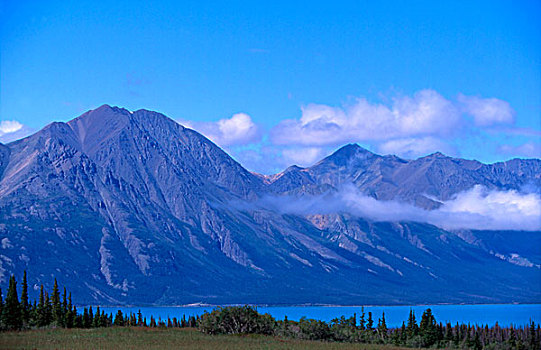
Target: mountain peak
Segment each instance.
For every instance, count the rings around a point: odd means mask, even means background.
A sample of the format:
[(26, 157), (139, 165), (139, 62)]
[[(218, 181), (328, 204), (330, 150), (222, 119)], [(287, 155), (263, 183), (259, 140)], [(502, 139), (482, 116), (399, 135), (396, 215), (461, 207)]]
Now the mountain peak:
[(340, 166), (343, 166), (355, 160), (363, 160), (377, 155), (360, 146), (354, 143), (350, 143), (340, 148), (333, 153), (316, 164), (316, 166), (320, 164), (329, 163)]
[(373, 154), (373, 153), (355, 143), (350, 143), (340, 148), (332, 154), (354, 155), (361, 154)]
[(420, 159), (432, 160), (435, 159), (448, 159), (452, 158), (438, 151), (421, 158)]
[(131, 112), (125, 109), (117, 107), (112, 107), (106, 104), (105, 104), (96, 109), (91, 110), (72, 120), (67, 123), (78, 137), (82, 145), (89, 143), (94, 143), (107, 139), (112, 135), (117, 134), (121, 130), (129, 123)]

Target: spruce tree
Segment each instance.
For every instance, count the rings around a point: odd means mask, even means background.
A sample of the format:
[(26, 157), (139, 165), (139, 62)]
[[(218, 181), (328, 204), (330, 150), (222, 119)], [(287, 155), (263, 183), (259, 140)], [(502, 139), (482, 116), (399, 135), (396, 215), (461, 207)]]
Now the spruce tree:
[(482, 350), (483, 348), (482, 344), (481, 343), (478, 331), (476, 329), (475, 334), (475, 336), (473, 342), (473, 349), (476, 350)]
[(366, 327), (369, 331), (373, 330), (373, 325), (372, 312), (368, 312), (368, 316), (367, 327)]
[(530, 320), (529, 330), (529, 334), (528, 338), (529, 348), (533, 350), (538, 350), (540, 347), (540, 341), (537, 339), (536, 332), (535, 322), (532, 320)]
[(419, 332), (422, 338), (424, 346), (429, 347), (436, 343), (439, 337), (438, 332), (436, 321), (432, 313), (430, 308), (425, 310), (422, 316), (421, 322), (419, 328)]
[(407, 332), (406, 326), (404, 320), (402, 323), (400, 334), (400, 338), (401, 344), (405, 344), (407, 340), (408, 335)]
[(361, 330), (365, 330), (365, 316), (364, 307), (362, 307), (360, 320), (359, 329)]
[(77, 307), (75, 306), (74, 305), (72, 315), (74, 315), (74, 328), (84, 328), (83, 317), (83, 315), (78, 315), (77, 312)]
[(85, 328), (89, 328), (91, 323), (88, 311), (89, 310), (85, 307), (83, 311), (82, 320), (82, 327)]
[(17, 293), (16, 284), (17, 284), (14, 274), (10, 278), (7, 296), (6, 297), (5, 303), (2, 309), (2, 318), (4, 326), (9, 330), (18, 330), (22, 328), (22, 316), (21, 309)]
[(45, 317), (45, 325), (50, 325), (53, 321), (53, 312), (51, 303), (49, 295), (47, 291), (45, 291), (45, 301), (44, 305)]
[(66, 322), (68, 310), (67, 303), (67, 294), (65, 286), (63, 289), (62, 299), (61, 310), (61, 322), (60, 322), (63, 327), (66, 327)]
[(2, 291), (0, 287), (0, 330), (3, 328), (2, 323), (2, 317), (4, 304), (2, 295)]
[(116, 326), (124, 326), (124, 319), (122, 311), (119, 309), (117, 312), (116, 316), (115, 316), (113, 324)]
[(36, 312), (37, 318), (37, 326), (42, 327), (46, 325), (46, 315), (45, 300), (43, 283), (40, 287), (40, 289), (39, 300)]
[(385, 340), (387, 335), (387, 331), (388, 331), (385, 318), (385, 314), (383, 311), (382, 316), (382, 317), (378, 322), (378, 331), (382, 340)]
[(507, 340), (510, 347), (514, 348), (516, 345), (517, 338), (516, 337), (515, 331), (512, 325), (510, 328), (510, 334), (508, 340)]
[(26, 269), (23, 274), (22, 288), (21, 295), (21, 307), (22, 319), (25, 324), (29, 323), (30, 311), (30, 307), (28, 297), (28, 291), (27, 276)]
[(71, 292), (69, 294), (67, 307), (66, 318), (66, 326), (67, 328), (71, 328), (75, 326), (75, 323), (76, 311), (74, 311), (72, 303)]
[(140, 309), (139, 308), (137, 315), (137, 325), (139, 326), (143, 326), (143, 319), (142, 314)]
[(92, 306), (90, 306), (88, 312), (88, 320), (89, 318), (88, 324), (88, 328), (91, 328), (93, 324), (94, 314), (93, 315), (93, 310)]
[(52, 312), (53, 320), (56, 324), (61, 325), (62, 317), (62, 308), (60, 300), (60, 295), (58, 285), (56, 277), (54, 280), (53, 291), (51, 298), (52, 308)]
[(407, 327), (408, 338), (412, 338), (414, 336), (418, 334), (418, 327), (417, 325), (414, 311), (411, 308), (408, 320)]
[(97, 328), (101, 327), (101, 322), (100, 315), (101, 317), (100, 310), (99, 306), (98, 306), (95, 313), (92, 326), (93, 328)]

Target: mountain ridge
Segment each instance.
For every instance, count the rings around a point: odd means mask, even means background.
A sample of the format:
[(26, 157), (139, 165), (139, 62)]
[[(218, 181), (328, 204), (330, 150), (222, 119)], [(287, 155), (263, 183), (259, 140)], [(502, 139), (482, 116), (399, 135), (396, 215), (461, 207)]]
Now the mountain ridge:
[[(437, 208), (437, 200), (445, 200), (480, 179), (497, 190), (518, 188), (529, 179), (538, 185), (540, 161), (516, 161), (487, 167), (479, 174), (446, 158), (408, 161), (392, 156), (379, 156), (350, 143), (309, 168), (290, 167), (272, 181), (251, 173), (205, 137), (156, 112), (140, 110), (134, 112), (104, 105), (66, 123), (52, 123), (32, 136), (0, 146), (0, 278), (3, 282), (8, 274), (28, 270), (32, 285), (49, 284), (53, 275), (81, 296), (81, 302), (183, 304), (202, 301), (210, 303), (393, 303), (438, 302), (438, 291), (446, 287), (450, 292), (445, 301), (466, 302), (539, 301), (541, 292), (531, 285), (539, 276), (541, 254), (516, 244), (518, 252), (510, 251), (489, 232), (449, 232), (428, 224), (408, 222), (376, 222), (343, 213), (304, 215), (284, 213), (254, 204), (262, 198), (284, 198), (288, 195), (320, 194), (337, 191), (343, 183), (353, 183), (359, 191), (377, 199), (403, 200), (428, 209)], [(469, 175), (466, 181), (445, 185), (446, 176), (432, 176), (433, 169)], [(436, 200), (424, 196), (428, 189), (434, 189)], [(422, 282), (426, 290), (418, 293), (413, 286)], [(512, 232), (497, 232), (498, 237), (514, 237)], [(475, 283), (464, 278), (464, 272), (477, 278)], [(539, 241), (538, 235), (526, 234), (529, 240)]]

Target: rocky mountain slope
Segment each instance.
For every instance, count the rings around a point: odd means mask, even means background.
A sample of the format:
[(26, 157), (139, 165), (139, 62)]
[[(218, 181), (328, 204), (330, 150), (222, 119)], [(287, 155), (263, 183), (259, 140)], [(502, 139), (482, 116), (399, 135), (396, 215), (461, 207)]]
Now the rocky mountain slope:
[(0, 147), (0, 278), (3, 284), (11, 272), (20, 275), (25, 268), (35, 289), (42, 283), (50, 285), (53, 276), (73, 291), (78, 303), (133, 304), (232, 303), (302, 303), (379, 304), (450, 302), (529, 302), (541, 300), (540, 279), (541, 251), (531, 248), (541, 246), (540, 232), (464, 231), (449, 232), (428, 224), (409, 222), (376, 222), (343, 212), (303, 215), (284, 212), (256, 204), (263, 199), (331, 192), (348, 182), (373, 198), (403, 200), (427, 209), (435, 208), (455, 194), (478, 184), (498, 190), (540, 185), (541, 164), (539, 160), (517, 160), (489, 165), (436, 154), (412, 161), (370, 153), (356, 145), (348, 145), (308, 169), (293, 167), (271, 177), (258, 176), (249, 172), (206, 138), (158, 113), (142, 110), (133, 112), (105, 105), (66, 123), (53, 123), (30, 137)]

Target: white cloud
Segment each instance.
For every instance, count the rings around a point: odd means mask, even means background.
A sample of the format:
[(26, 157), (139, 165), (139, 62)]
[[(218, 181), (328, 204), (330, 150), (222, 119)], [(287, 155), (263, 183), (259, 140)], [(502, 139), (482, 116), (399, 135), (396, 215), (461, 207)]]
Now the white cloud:
[(412, 97), (403, 97), (395, 98), (391, 106), (380, 104), (373, 104), (364, 99), (358, 99), (353, 105), (343, 108), (332, 107), (326, 105), (310, 104), (302, 108), (302, 117), (298, 120), (293, 119), (285, 120), (276, 126), (271, 132), (271, 140), (277, 144), (314, 145), (318, 146), (372, 140), (384, 140), (392, 138), (433, 135), (449, 135), (460, 126), (461, 120), (459, 111), (452, 102), (446, 99), (433, 90), (423, 90), (418, 92)]
[(269, 196), (262, 199), (257, 205), (275, 211), (300, 215), (323, 214), (346, 212), (350, 214), (376, 221), (410, 221), (428, 223), (446, 229), (512, 230), (521, 230), (534, 231), (541, 230), (541, 196), (537, 193), (520, 193), (514, 190), (504, 191), (491, 191), (482, 186), (478, 185), (467, 191), (459, 193), (452, 199), (444, 202), (440, 208), (433, 210), (426, 210), (407, 203), (395, 201), (381, 201), (360, 193), (353, 185), (343, 187), (340, 191), (319, 196), (306, 196), (301, 197), (287, 196)]
[(532, 142), (528, 142), (518, 146), (508, 145), (502, 145), (499, 150), (503, 153), (514, 156), (518, 156), (534, 158), (541, 158), (541, 144)]
[(4, 134), (11, 133), (15, 132), (23, 128), (22, 124), (16, 121), (12, 121), (6, 120), (0, 122), (0, 134)]
[(194, 129), (201, 133), (220, 146), (224, 147), (229, 146), (243, 145), (257, 142), (261, 139), (261, 134), (258, 127), (252, 120), (250, 116), (244, 113), (237, 113), (230, 118), (222, 119), (216, 122), (201, 122), (179, 121), (181, 124)]
[(6, 143), (20, 139), (29, 135), (33, 132), (33, 130), (22, 124), (17, 121), (11, 120), (0, 121), (0, 143)]
[(416, 138), (395, 139), (379, 144), (378, 149), (379, 153), (384, 154), (390, 154), (397, 155), (404, 158), (412, 159), (439, 151), (448, 155), (457, 153), (456, 152), (453, 147), (438, 138), (427, 136), (428, 137)]
[(483, 98), (475, 96), (466, 96), (462, 94), (459, 94), (457, 99), (462, 108), (463, 112), (472, 116), (476, 125), (484, 127), (496, 124), (512, 124), (514, 121), (515, 111), (513, 110), (508, 102), (494, 98)]
[(444, 203), (444, 205), (437, 211), (444, 215), (456, 216), (460, 217), (460, 222), (449, 222), (444, 224), (449, 227), (466, 225), (472, 228), (510, 229), (514, 230), (522, 228), (527, 230), (531, 229), (536, 230), (541, 228), (541, 196), (537, 193), (522, 194), (514, 190), (504, 191), (490, 191), (480, 185), (476, 185), (471, 190), (460, 193), (453, 199)]
[(324, 157), (327, 154), (323, 148), (315, 147), (301, 147), (299, 148), (290, 148), (282, 150), (283, 160), (286, 165), (292, 165), (294, 164), (303, 167), (309, 166)]

